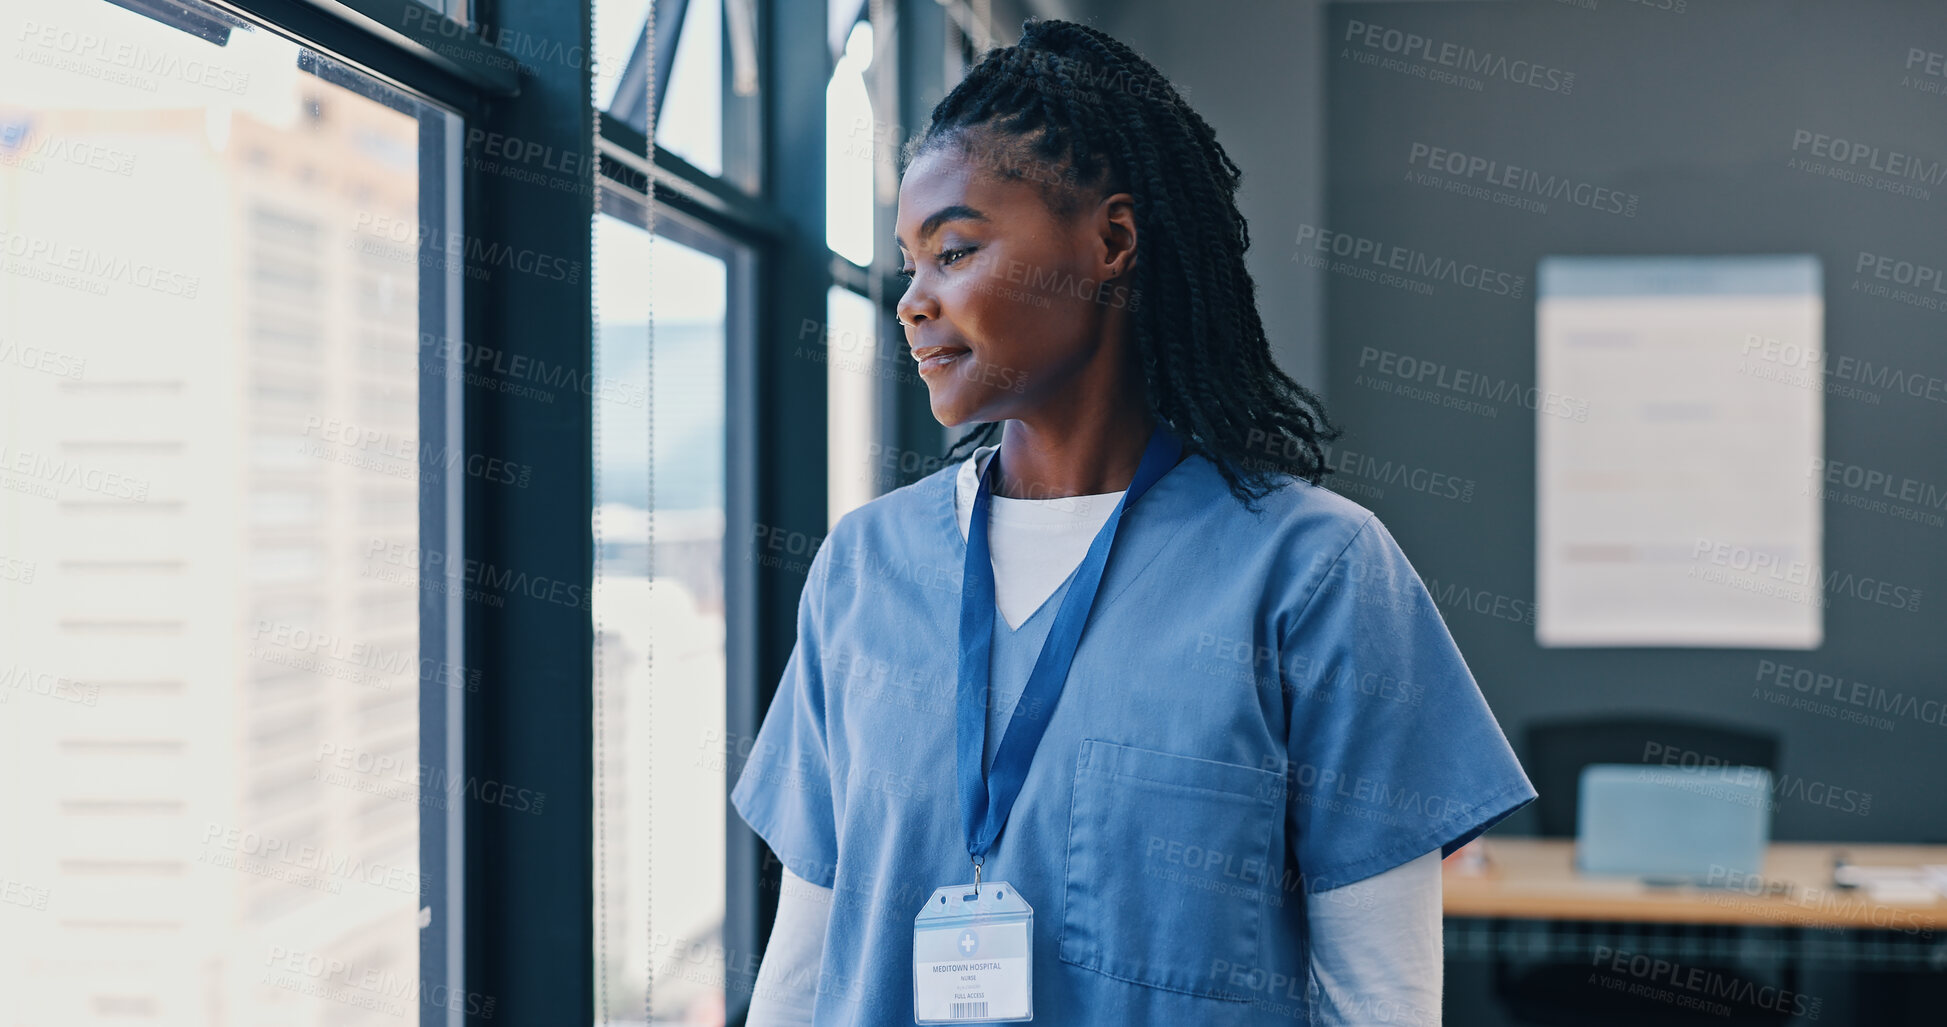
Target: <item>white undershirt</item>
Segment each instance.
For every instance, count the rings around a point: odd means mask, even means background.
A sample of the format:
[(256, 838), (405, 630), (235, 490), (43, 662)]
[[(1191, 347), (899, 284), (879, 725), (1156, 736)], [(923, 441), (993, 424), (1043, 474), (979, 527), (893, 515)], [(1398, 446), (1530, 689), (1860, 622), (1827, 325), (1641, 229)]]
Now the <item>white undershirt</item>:
[[(996, 587), (997, 608), (1011, 629), (1019, 629), (1075, 569), (1126, 490), (1093, 495), (1044, 499), (1006, 498), (990, 493), (989, 546)], [(968, 535), (978, 479), (975, 460), (983, 463), (996, 446), (980, 447), (971, 458), (961, 464), (957, 477), (956, 512), (963, 539)]]
[[(1309, 896), (1306, 904), (1313, 988), (1307, 988), (1314, 1024), (1325, 1027), (1373, 1022), (1374, 1010), (1385, 1010), (1392, 1027), (1438, 1027), (1442, 992), (1441, 861), (1435, 850), (1364, 880)], [(990, 497), (989, 536), (998, 610), (1011, 628), (1018, 629), (1072, 573), (1123, 494), (1119, 492), (1042, 500)], [(784, 870), (776, 921), (754, 987), (747, 1027), (811, 1027), (833, 892)], [(981, 447), (958, 469), (956, 511), (963, 538), (969, 530), (978, 469), (996, 446)]]

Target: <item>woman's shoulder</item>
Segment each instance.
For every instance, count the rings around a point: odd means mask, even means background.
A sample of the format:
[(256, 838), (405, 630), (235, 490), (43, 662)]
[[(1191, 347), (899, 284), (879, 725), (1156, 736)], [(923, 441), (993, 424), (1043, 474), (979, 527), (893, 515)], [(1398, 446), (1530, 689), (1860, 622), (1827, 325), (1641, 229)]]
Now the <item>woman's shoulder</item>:
[(937, 523), (952, 524), (952, 491), (960, 461), (951, 461), (918, 479), (885, 492), (844, 513), (831, 527), (824, 541), (825, 545), (836, 547), (840, 556), (855, 548), (872, 549), (894, 543), (909, 544), (921, 538), (932, 538)]
[(1213, 462), (1198, 456), (1198, 488), (1208, 494), (1201, 508), (1219, 521), (1214, 528), (1256, 539), (1262, 545), (1287, 549), (1295, 545), (1308, 549), (1330, 548), (1334, 540), (1342, 546), (1359, 535), (1377, 517), (1370, 509), (1330, 488), (1279, 470), (1265, 475), (1256, 482), (1263, 492), (1248, 503), (1231, 491), (1229, 483)]

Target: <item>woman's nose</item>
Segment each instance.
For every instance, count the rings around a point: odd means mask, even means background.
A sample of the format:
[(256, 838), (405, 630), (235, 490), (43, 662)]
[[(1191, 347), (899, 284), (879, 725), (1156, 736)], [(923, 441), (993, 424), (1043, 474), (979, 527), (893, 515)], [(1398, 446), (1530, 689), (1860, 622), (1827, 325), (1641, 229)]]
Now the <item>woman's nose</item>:
[(902, 325), (913, 327), (925, 320), (937, 316), (937, 304), (921, 290), (917, 282), (910, 285), (895, 307), (895, 315)]

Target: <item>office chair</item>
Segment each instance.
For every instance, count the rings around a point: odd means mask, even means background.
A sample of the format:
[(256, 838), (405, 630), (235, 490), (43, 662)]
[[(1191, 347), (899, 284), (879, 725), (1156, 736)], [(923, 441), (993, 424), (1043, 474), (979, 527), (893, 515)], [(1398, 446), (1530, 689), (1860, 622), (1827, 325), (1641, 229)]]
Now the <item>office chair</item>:
[[(1580, 774), (1585, 766), (1600, 763), (1663, 765), (1667, 754), (1673, 765), (1697, 765), (1706, 758), (1726, 764), (1762, 767), (1776, 774), (1778, 743), (1774, 735), (1681, 719), (1638, 717), (1604, 717), (1532, 724), (1525, 733), (1527, 755), (1523, 762), (1539, 794), (1535, 804), (1542, 837), (1573, 837), (1576, 833)], [(1647, 1001), (1589, 983), (1596, 966), (1588, 962), (1546, 962), (1516, 967), (1498, 954), (1493, 961), (1494, 991), (1514, 1021), (1539, 1027), (1632, 1027), (1643, 1023), (1753, 1027), (1786, 1023), (1790, 1015), (1767, 1009), (1734, 1007), (1729, 1017), (1663, 1002)], [(1701, 969), (1763, 984), (1763, 975), (1746, 968), (1698, 965)], [(1560, 927), (1579, 934), (1583, 927), (1564, 923)], [(1704, 932), (1724, 932), (1722, 927), (1700, 929)]]

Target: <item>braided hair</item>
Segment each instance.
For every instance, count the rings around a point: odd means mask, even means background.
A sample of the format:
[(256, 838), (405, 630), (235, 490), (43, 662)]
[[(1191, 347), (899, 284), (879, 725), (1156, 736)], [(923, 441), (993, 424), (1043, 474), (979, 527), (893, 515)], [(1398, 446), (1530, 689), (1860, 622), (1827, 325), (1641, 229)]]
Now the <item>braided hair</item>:
[[(1004, 179), (1033, 179), (1052, 213), (1072, 217), (1088, 194), (1130, 191), (1142, 243), (1135, 265), (1130, 320), (1152, 416), (1218, 467), (1233, 494), (1254, 511), (1256, 499), (1279, 487), (1279, 472), (1318, 484), (1329, 471), (1322, 445), (1341, 436), (1318, 397), (1274, 364), (1243, 258), (1250, 235), (1233, 197), (1242, 175), (1206, 124), (1155, 67), (1122, 43), (1088, 26), (1065, 21), (1028, 19), (1018, 45), (991, 50), (932, 111), (928, 129), (905, 148), (905, 162), (950, 144)], [(943, 458), (954, 463), (996, 438), (1001, 422), (985, 422), (953, 444)]]

